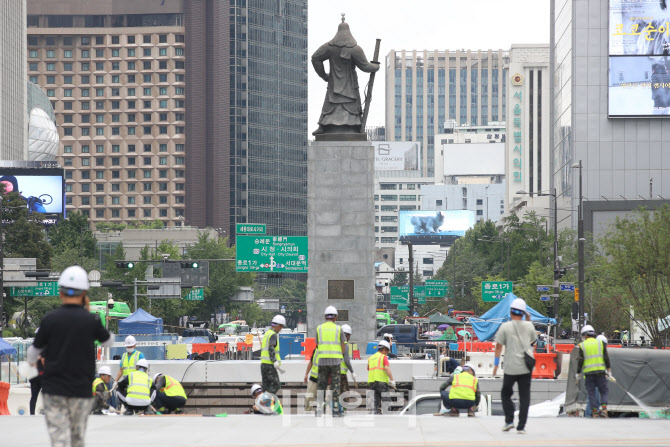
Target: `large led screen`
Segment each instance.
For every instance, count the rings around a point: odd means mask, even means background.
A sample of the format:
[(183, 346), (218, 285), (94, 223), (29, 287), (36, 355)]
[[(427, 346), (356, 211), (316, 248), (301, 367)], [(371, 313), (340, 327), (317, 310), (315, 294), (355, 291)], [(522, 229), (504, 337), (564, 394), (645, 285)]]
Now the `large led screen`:
[(609, 71), (608, 88), (609, 116), (618, 117), (645, 116), (645, 117), (670, 115), (670, 12), (666, 0), (609, 0)]
[(456, 239), (465, 235), (466, 231), (475, 225), (475, 215), (474, 211), (426, 211), (399, 211), (399, 225), (400, 241), (420, 245), (440, 244), (445, 245), (451, 245)]
[(64, 200), (63, 169), (0, 168), (0, 182), (4, 187), (4, 192), (18, 192), (26, 202), (29, 212), (35, 212), (47, 215), (64, 215)]

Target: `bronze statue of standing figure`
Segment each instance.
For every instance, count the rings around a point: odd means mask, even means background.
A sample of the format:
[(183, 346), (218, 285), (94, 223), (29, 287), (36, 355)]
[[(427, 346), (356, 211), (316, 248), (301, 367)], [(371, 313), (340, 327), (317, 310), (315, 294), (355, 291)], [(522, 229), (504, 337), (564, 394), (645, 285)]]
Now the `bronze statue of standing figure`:
[[(317, 74), (328, 83), (327, 92), (320, 117), (318, 123), (319, 127), (313, 134), (317, 140), (367, 140), (364, 127), (367, 114), (363, 111), (356, 68), (371, 75), (365, 106), (369, 107), (372, 86), (374, 79), (374, 73), (379, 70), (380, 64), (376, 61), (368, 61), (363, 50), (357, 43), (350, 31), (349, 25), (345, 21), (342, 13), (342, 21), (334, 38), (320, 47), (312, 56), (312, 64)], [(324, 63), (327, 59), (329, 63), (329, 73), (325, 72)], [(378, 56), (379, 48), (378, 40), (375, 52), (375, 60)]]

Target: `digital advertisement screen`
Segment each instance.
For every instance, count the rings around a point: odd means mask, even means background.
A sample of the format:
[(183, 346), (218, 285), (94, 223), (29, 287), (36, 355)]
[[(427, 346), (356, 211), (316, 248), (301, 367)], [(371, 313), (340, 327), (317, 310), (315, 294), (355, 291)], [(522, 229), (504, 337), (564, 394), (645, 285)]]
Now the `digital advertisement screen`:
[(670, 114), (670, 13), (666, 0), (609, 0), (609, 51), (608, 108), (610, 117), (660, 117)]
[(63, 170), (61, 169), (0, 168), (0, 183), (3, 184), (5, 192), (18, 192), (25, 201), (30, 212), (35, 212), (47, 215), (64, 215), (64, 193)]
[(475, 225), (475, 212), (466, 210), (452, 211), (399, 211), (399, 225), (400, 241), (420, 245), (440, 244), (445, 245), (453, 244), (456, 239), (465, 235), (466, 231)]

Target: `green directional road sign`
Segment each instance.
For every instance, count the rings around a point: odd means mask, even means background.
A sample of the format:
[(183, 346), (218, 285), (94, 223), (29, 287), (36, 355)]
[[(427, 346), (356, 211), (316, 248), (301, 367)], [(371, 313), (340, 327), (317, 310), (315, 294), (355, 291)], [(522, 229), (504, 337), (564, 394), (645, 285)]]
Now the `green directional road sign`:
[(505, 297), (507, 293), (513, 292), (513, 282), (509, 281), (482, 281), (482, 300), (485, 302), (499, 302)]
[(10, 287), (10, 296), (17, 297), (34, 297), (38, 296), (51, 297), (58, 297), (59, 295), (57, 281), (38, 281), (37, 286), (17, 287)]
[(204, 300), (204, 289), (200, 288), (193, 288), (181, 299), (185, 300), (196, 301), (200, 301)]
[(409, 305), (409, 286), (403, 286), (399, 287), (391, 286), (391, 290), (390, 294), (391, 304), (405, 305)]
[(425, 281), (425, 285), (427, 286), (434, 287), (447, 287), (448, 285), (448, 281), (446, 280), (432, 280), (430, 279)]
[(255, 224), (249, 223), (245, 224), (237, 223), (236, 226), (236, 234), (251, 234), (266, 235), (266, 224)]
[(426, 302), (426, 287), (424, 286), (414, 286), (413, 290), (414, 294), (414, 296), (418, 301), (419, 304), (425, 304)]
[(238, 235), (236, 241), (236, 272), (275, 272), (308, 273), (308, 238), (304, 236), (248, 236)]
[(426, 297), (442, 297), (446, 296), (447, 291), (448, 281), (446, 280), (426, 280), (425, 283)]

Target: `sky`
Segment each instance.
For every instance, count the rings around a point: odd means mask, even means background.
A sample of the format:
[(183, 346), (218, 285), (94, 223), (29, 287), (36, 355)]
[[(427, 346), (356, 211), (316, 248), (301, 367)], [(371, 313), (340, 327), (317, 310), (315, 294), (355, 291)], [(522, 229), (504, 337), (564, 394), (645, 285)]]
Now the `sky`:
[[(311, 65), (311, 56), (319, 46), (328, 41), (335, 35), (342, 13), (346, 13), (346, 21), (350, 26), (352, 33), (370, 61), (373, 55), (375, 39), (381, 39), (380, 60), (382, 66), (375, 80), (372, 103), (367, 126), (384, 125), (384, 102), (385, 82), (384, 65), (385, 57), (390, 50), (479, 49), (509, 49), (511, 44), (536, 43), (549, 43), (549, 0), (336, 0), (308, 0), (308, 41), (309, 133), (316, 129), (326, 89), (326, 83), (317, 76)], [(369, 79), (369, 75), (359, 72), (359, 84), (362, 91)]]

